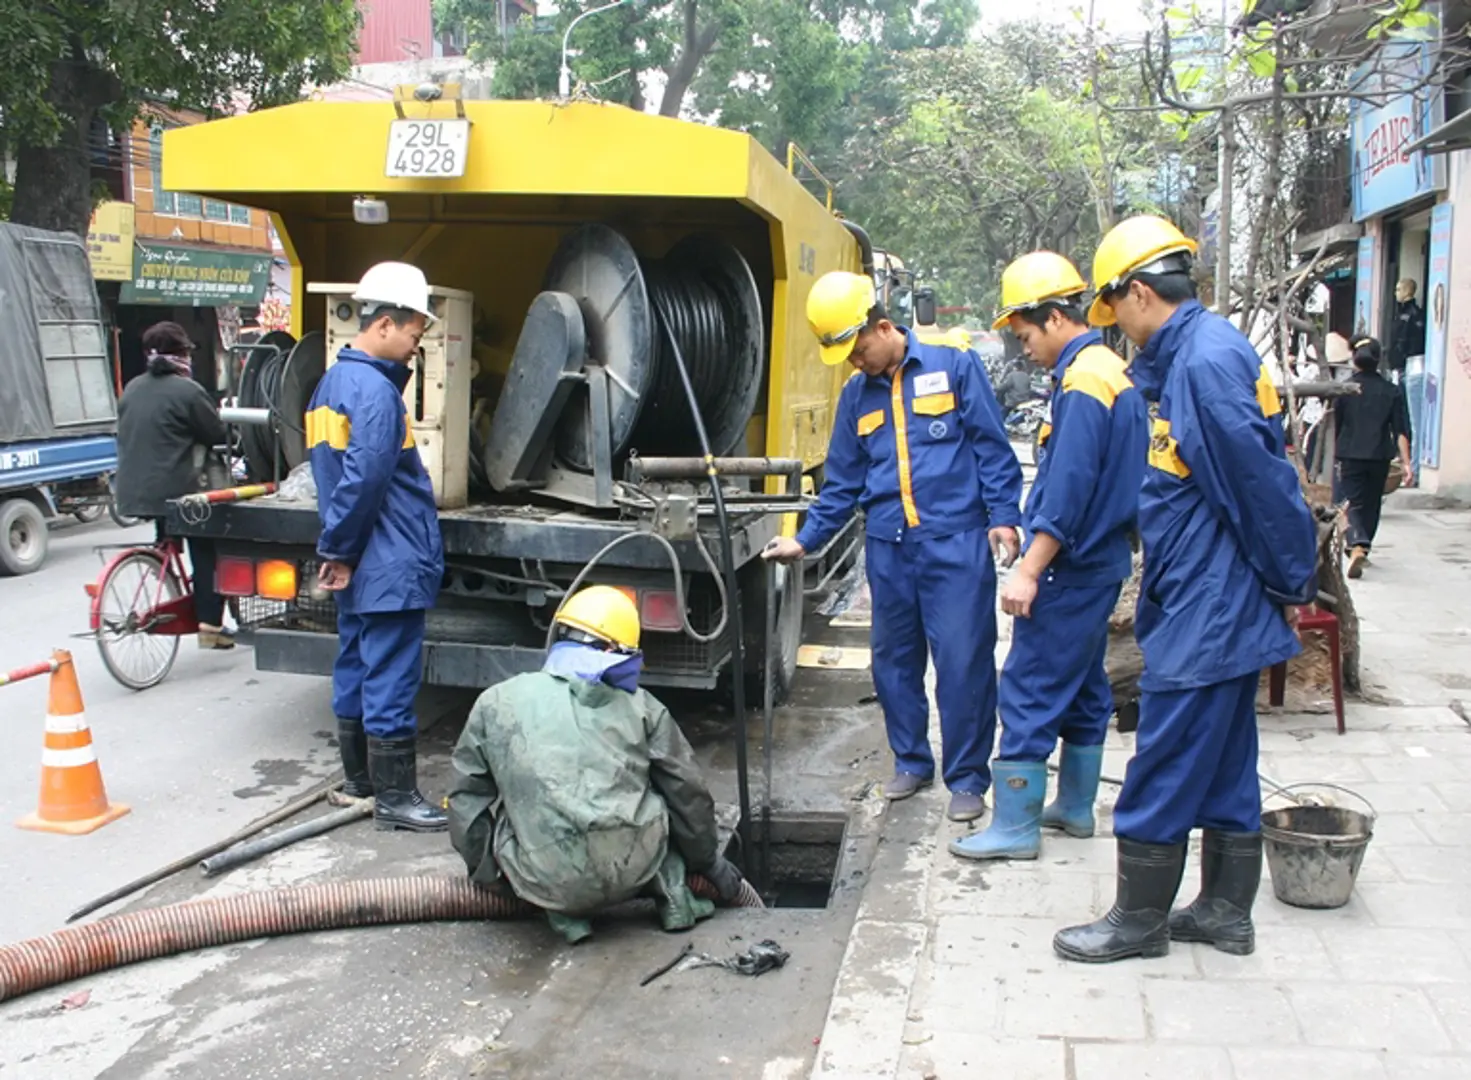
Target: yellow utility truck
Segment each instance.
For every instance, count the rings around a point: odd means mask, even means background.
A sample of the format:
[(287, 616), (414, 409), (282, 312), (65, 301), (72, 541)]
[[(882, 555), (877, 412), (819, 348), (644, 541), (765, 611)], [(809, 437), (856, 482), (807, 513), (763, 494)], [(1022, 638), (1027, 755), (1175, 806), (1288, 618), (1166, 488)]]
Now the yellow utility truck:
[[(241, 431), (253, 479), (285, 477), (306, 460), (302, 418), (317, 380), (358, 326), (352, 283), (379, 260), (406, 260), (425, 270), (437, 315), (405, 395), (412, 431), (435, 484), (448, 567), (423, 658), (428, 683), (479, 687), (539, 665), (551, 615), (575, 578), (625, 587), (641, 607), (648, 684), (713, 688), (730, 667), (732, 643), (718, 630), (728, 603), (718, 579), (721, 539), (680, 363), (685, 365), (729, 504), (729, 532), (742, 606), (747, 679), (759, 680), (766, 619), (775, 620), (772, 672), (780, 695), (794, 672), (804, 601), (857, 552), (857, 525), (771, 587), (758, 551), (783, 528), (790, 529), (823, 461), (837, 394), (849, 370), (822, 366), (803, 312), (810, 285), (830, 269), (873, 272), (872, 250), (862, 229), (837, 217), (750, 136), (591, 102), (465, 101), (439, 87), (378, 103), (313, 101), (169, 131), (163, 145), (164, 185), (270, 211), (292, 265), (292, 329), (248, 346), (236, 392), (240, 406), (271, 410), (272, 426)], [(333, 600), (315, 588), (316, 503), (290, 494), (215, 506), (207, 516), (174, 512), (171, 529), (218, 540), (220, 584), (255, 626), (259, 668), (328, 674), (335, 651)]]

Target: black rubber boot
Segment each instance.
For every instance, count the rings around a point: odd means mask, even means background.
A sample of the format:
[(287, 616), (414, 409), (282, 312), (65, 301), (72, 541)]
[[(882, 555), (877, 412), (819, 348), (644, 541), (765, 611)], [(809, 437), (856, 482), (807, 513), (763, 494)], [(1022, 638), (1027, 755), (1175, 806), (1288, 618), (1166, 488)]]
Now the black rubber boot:
[(416, 770), (416, 739), (383, 740), (368, 738), (370, 772), (375, 793), (374, 821), (379, 831), (398, 829), (417, 832), (434, 832), (447, 830), (447, 815), (427, 801), (417, 789)]
[(375, 793), (369, 773), (367, 739), (360, 718), (348, 718), (338, 717), (337, 724), (340, 754), (345, 776), (341, 794), (354, 798), (368, 798)]
[(1066, 928), (1054, 936), (1054, 949), (1063, 959), (1091, 963), (1106, 963), (1133, 957), (1162, 957), (1168, 953), (1170, 941), (1169, 913), (1183, 872), (1186, 844), (1165, 845), (1141, 843), (1118, 837), (1117, 900), (1105, 917), (1093, 923)]
[(1260, 881), (1263, 853), (1261, 834), (1204, 830), (1202, 842), (1201, 890), (1197, 899), (1185, 908), (1172, 912), (1169, 921), (1170, 935), (1173, 941), (1210, 943), (1218, 950), (1234, 955), (1250, 955), (1254, 950), (1254, 929), (1251, 912)]

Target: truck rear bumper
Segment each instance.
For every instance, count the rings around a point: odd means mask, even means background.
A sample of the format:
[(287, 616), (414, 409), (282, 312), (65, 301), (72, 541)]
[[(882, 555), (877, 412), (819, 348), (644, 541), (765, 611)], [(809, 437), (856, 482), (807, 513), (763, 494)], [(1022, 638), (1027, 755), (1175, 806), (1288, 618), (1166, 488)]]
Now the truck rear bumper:
[[(545, 653), (541, 650), (520, 646), (427, 641), (423, 648), (423, 668), (425, 684), (482, 689), (523, 672), (540, 670)], [(323, 632), (261, 628), (253, 634), (257, 670), (314, 675), (330, 675), (337, 655), (337, 636)], [(646, 669), (640, 680), (642, 685), (709, 689), (715, 687), (719, 672), (681, 672)]]

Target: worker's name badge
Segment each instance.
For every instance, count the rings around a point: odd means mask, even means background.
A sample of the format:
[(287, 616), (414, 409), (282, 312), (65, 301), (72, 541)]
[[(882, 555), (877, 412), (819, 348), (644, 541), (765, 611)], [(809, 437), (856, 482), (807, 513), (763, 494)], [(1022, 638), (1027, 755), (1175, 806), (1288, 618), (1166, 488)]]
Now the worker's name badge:
[(914, 395), (918, 396), (949, 392), (948, 372), (943, 371), (932, 372), (916, 376), (913, 385)]

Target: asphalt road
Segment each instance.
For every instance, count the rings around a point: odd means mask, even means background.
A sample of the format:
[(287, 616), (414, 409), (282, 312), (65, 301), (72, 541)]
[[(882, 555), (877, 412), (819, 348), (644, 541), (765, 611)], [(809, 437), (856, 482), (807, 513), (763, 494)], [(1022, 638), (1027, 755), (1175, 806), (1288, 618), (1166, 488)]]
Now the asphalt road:
[[(791, 702), (775, 716), (773, 802), (780, 811), (833, 810), (849, 818), (835, 894), (828, 909), (722, 913), (686, 937), (698, 950), (726, 956), (746, 942), (774, 936), (794, 954), (782, 974), (751, 981), (714, 968), (671, 975), (641, 991), (639, 975), (667, 962), (682, 942), (658, 931), (646, 909), (609, 916), (589, 943), (569, 948), (541, 922), (437, 924), (305, 935), (210, 949), (96, 975), (0, 1005), (0, 1076), (128, 1079), (217, 1075), (247, 1080), (307, 1075), (549, 1078), (593, 1073), (614, 1080), (673, 1080), (705, 1073), (787, 1080), (807, 1074), (871, 855), (881, 801), (873, 792), (890, 767), (868, 671), (802, 671)], [(47, 565), (35, 576), (0, 580), (0, 670), (42, 660), (52, 647), (72, 647), (108, 793), (133, 813), (89, 836), (76, 838), (24, 832), (7, 824), (35, 808), (46, 700), (45, 679), (0, 688), (0, 712), (8, 738), (0, 775), (0, 942), (45, 934), (80, 903), (236, 830), (316, 783), (337, 767), (328, 682), (319, 678), (255, 672), (249, 649), (202, 654), (187, 640), (172, 675), (155, 689), (135, 694), (112, 683), (91, 641), (70, 638), (86, 629), (85, 583), (100, 569), (94, 545), (146, 540), (150, 532), (101, 525), (58, 528)], [(114, 909), (316, 881), (422, 874), (459, 876), (464, 868), (444, 838), (380, 832), (362, 823), (301, 844), (214, 880), (189, 870)], [(735, 803), (734, 736), (728, 710), (708, 695), (667, 695), (720, 803)], [(421, 785), (435, 799), (446, 789), (451, 748), (474, 694), (432, 690), (421, 697)], [(828, 644), (862, 644), (866, 629), (833, 630), (814, 622), (814, 635)], [(748, 754), (759, 770), (762, 737), (758, 713), (747, 730)], [(86, 992), (80, 1007), (62, 1008), (63, 996)]]
[(101, 568), (96, 545), (149, 541), (151, 526), (122, 531), (106, 520), (93, 526), (62, 525), (53, 530), (50, 555), (40, 572), (20, 578), (0, 578), (0, 671), (44, 660), (57, 647), (71, 650), (109, 799), (131, 806), (131, 814), (83, 838), (21, 831), (10, 824), (36, 808), (47, 691), (44, 677), (0, 688), (0, 867), (0, 940), (10, 941), (56, 930), (70, 911), (89, 899), (241, 827), (312, 784), (336, 765), (329, 687), (321, 678), (256, 673), (249, 648), (204, 653), (185, 638), (173, 671), (161, 685), (137, 694), (122, 687), (107, 674), (93, 641), (72, 637), (87, 630), (87, 599), (82, 588)]

